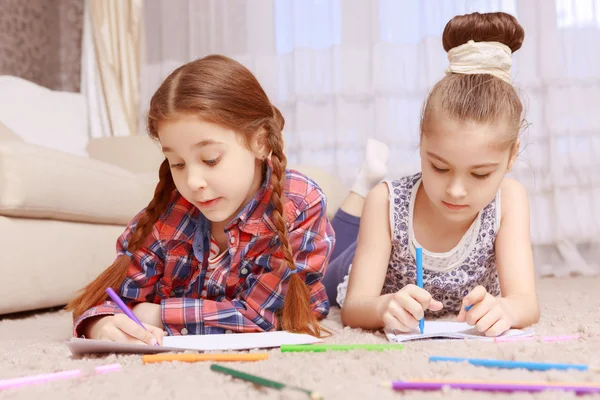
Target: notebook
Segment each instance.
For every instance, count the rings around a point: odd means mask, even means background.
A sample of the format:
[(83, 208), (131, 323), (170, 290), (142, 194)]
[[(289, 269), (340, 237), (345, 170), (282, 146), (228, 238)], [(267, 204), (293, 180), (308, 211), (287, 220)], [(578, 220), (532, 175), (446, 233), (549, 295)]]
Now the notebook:
[(323, 341), (310, 335), (292, 333), (285, 331), (276, 331), (274, 332), (248, 333), (201, 335), (177, 336), (165, 336), (163, 342), (163, 346), (154, 346), (134, 344), (117, 343), (108, 341), (77, 338), (72, 338), (66, 343), (74, 356), (95, 353), (114, 353), (147, 354), (190, 350), (203, 351), (217, 351), (246, 350), (262, 348), (275, 348), (285, 344), (315, 344)]
[[(414, 332), (406, 333), (395, 332), (389, 328), (385, 328), (385, 333), (389, 341), (396, 343), (418, 340), (429, 339), (459, 339), (488, 340), (493, 341), (493, 337), (487, 337), (482, 333), (478, 332), (474, 327), (463, 322), (441, 321), (426, 321), (424, 325), (424, 333), (420, 334), (417, 328)], [(500, 336), (518, 336), (525, 337), (534, 335), (534, 330), (530, 328), (525, 330), (515, 329), (510, 329)]]

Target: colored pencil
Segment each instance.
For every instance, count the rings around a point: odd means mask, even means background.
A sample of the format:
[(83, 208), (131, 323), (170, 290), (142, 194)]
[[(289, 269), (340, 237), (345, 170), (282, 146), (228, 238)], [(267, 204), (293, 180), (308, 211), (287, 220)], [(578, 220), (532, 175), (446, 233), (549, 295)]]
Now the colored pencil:
[(500, 336), (493, 339), (497, 343), (509, 342), (528, 341), (538, 341), (540, 340), (544, 342), (554, 342), (572, 340), (576, 340), (581, 337), (577, 334), (572, 335), (556, 336), (536, 336), (522, 337), (516, 336), (517, 337), (505, 336), (507, 337)]
[(177, 361), (184, 362), (217, 361), (218, 362), (248, 362), (264, 360), (268, 359), (268, 353), (264, 352), (262, 353), (205, 353), (201, 354), (193, 353), (185, 353), (173, 354), (169, 353), (157, 354), (148, 354), (143, 356), (143, 362), (147, 364), (152, 363)]
[(280, 345), (280, 352), (315, 352), (338, 351), (361, 350), (375, 351), (396, 350), (400, 350), (404, 348), (404, 345), (400, 344), (314, 344), (310, 345)]
[[(25, 386), (38, 384), (56, 380), (61, 380), (81, 377), (88, 375), (83, 369), (76, 369), (74, 370), (70, 370), (45, 374), (36, 375), (0, 380), (0, 390), (9, 389)], [(100, 366), (95, 368), (93, 374), (99, 375), (102, 374), (121, 370), (121, 364), (110, 364), (108, 365)]]
[[(419, 288), (423, 288), (423, 276), (422, 253), (422, 248), (416, 248), (416, 259), (417, 285)], [(419, 322), (419, 326), (420, 334), (424, 334), (424, 318), (422, 318)]]
[(596, 393), (600, 393), (600, 385), (594, 386), (583, 386), (575, 384), (555, 385), (549, 385), (545, 383), (530, 383), (526, 382), (518, 383), (486, 382), (463, 382), (441, 381), (430, 381), (426, 382), (420, 381), (391, 381), (384, 385), (398, 391), (409, 390), (440, 390), (446, 387), (455, 389), (496, 392), (516, 392), (520, 391), (529, 392), (539, 392), (549, 390), (571, 391), (579, 394)]
[(512, 369), (523, 369), (540, 371), (553, 370), (569, 370), (573, 369), (583, 371), (590, 369), (587, 365), (577, 364), (570, 364), (548, 363), (538, 362), (516, 361), (508, 360), (486, 359), (475, 359), (451, 357), (442, 357), (433, 356), (429, 357), (429, 362), (467, 362), (473, 365), (493, 368)]
[(211, 364), (211, 370), (229, 375), (235, 378), (241, 379), (254, 384), (279, 390), (288, 389), (305, 393), (312, 400), (322, 400), (322, 396), (316, 392), (278, 382), (232, 369), (215, 364)]

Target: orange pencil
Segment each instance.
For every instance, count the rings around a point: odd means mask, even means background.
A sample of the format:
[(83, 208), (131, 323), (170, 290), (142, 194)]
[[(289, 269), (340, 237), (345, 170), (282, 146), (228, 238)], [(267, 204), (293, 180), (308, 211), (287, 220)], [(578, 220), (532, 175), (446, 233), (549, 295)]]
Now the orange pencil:
[(264, 352), (262, 353), (209, 353), (197, 354), (193, 353), (173, 354), (164, 353), (162, 354), (151, 354), (143, 356), (143, 362), (146, 363), (168, 362), (172, 361), (191, 362), (207, 361), (230, 362), (258, 361), (268, 359), (268, 353)]

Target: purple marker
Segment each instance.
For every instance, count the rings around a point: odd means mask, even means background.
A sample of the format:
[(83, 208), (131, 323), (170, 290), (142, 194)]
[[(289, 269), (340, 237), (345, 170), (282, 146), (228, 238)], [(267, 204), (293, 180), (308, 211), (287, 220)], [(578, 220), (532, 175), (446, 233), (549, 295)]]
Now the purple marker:
[[(109, 296), (126, 315), (136, 323), (147, 331), (145, 327), (142, 323), (122, 300), (111, 287), (106, 289), (106, 292)], [(160, 346), (157, 342), (154, 346)]]
[(440, 390), (446, 387), (454, 389), (479, 391), (502, 392), (540, 392), (550, 390), (575, 392), (577, 394), (600, 393), (600, 385), (596, 386), (586, 386), (574, 384), (565, 384), (557, 385), (541, 383), (529, 383), (525, 382), (521, 383), (511, 382), (512, 383), (500, 382), (481, 382), (423, 381), (395, 381), (384, 384), (397, 391), (412, 390)]

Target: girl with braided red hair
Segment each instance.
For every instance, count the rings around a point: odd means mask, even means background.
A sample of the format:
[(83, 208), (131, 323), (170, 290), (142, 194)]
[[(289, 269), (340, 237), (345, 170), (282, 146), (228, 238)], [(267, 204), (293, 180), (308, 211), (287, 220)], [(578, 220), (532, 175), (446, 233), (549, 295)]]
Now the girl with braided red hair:
[[(324, 331), (317, 321), (328, 315), (329, 303), (321, 281), (335, 241), (332, 227), (326, 216), (326, 198), (317, 184), (297, 171), (287, 170), (282, 135), (284, 120), (250, 71), (234, 60), (221, 56), (209, 56), (180, 66), (168, 76), (151, 99), (148, 121), (149, 135), (160, 142), (165, 158), (159, 170), (160, 181), (148, 206), (133, 219), (117, 242), (118, 256), (112, 265), (89, 284), (68, 305), (74, 316), (74, 335), (120, 342), (159, 344), (165, 334), (210, 334), (232, 332), (259, 332), (279, 329), (322, 336)], [(107, 300), (105, 289), (112, 287), (146, 326), (146, 331), (124, 315), (114, 303)]]

